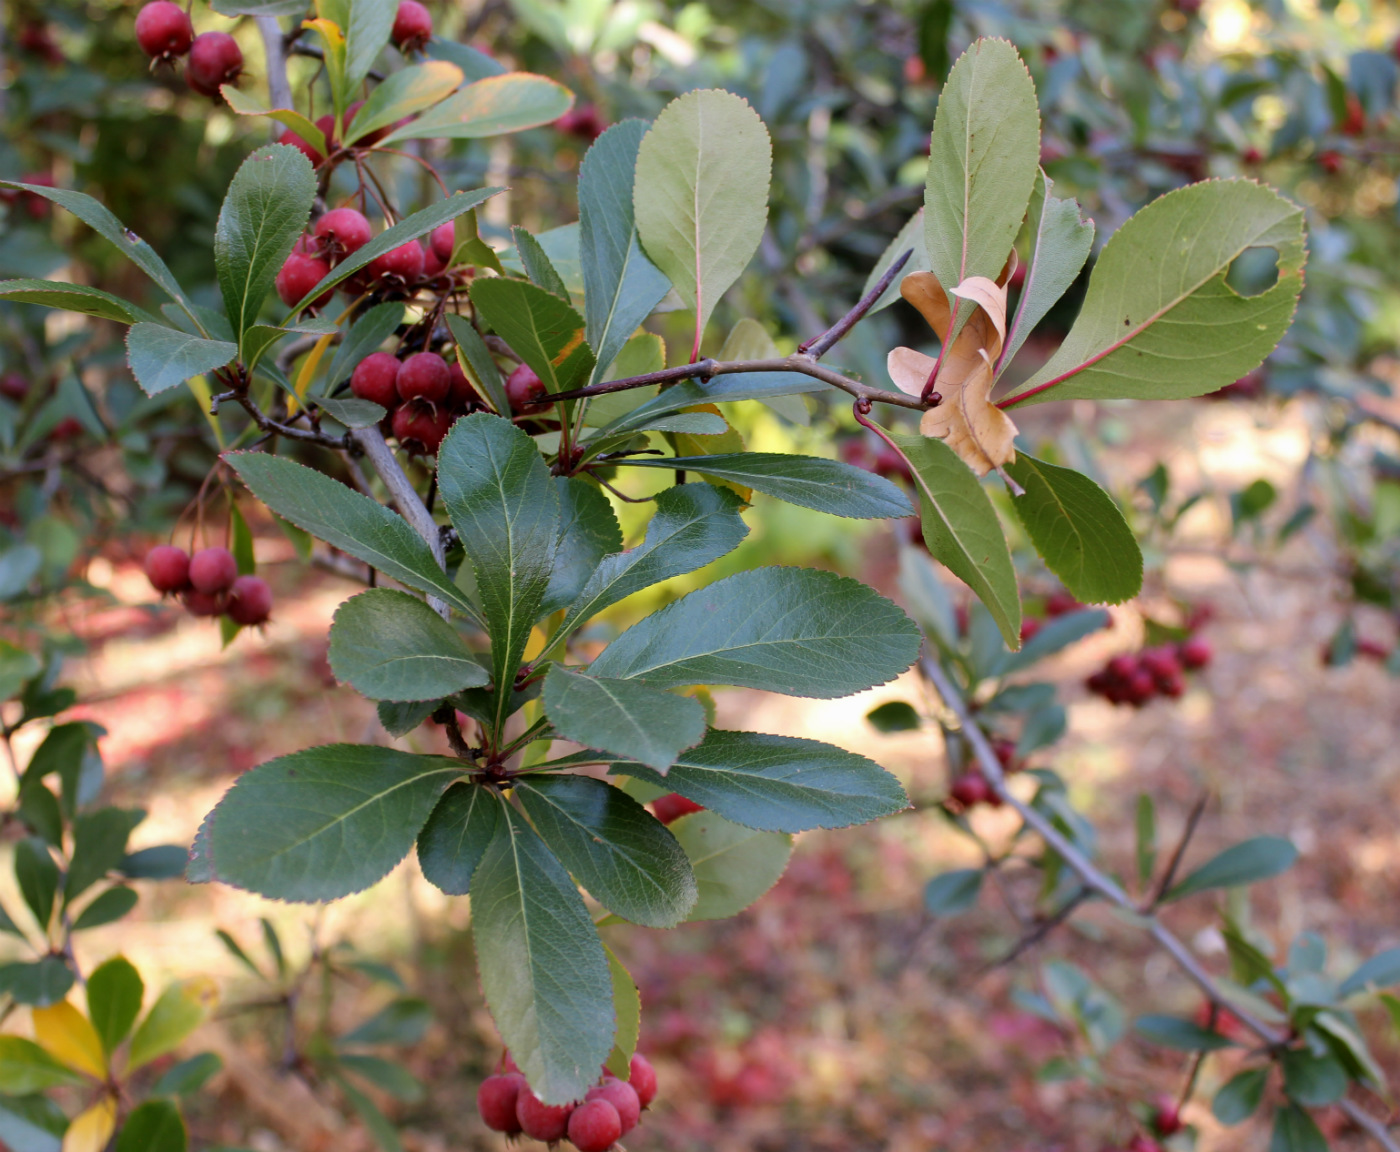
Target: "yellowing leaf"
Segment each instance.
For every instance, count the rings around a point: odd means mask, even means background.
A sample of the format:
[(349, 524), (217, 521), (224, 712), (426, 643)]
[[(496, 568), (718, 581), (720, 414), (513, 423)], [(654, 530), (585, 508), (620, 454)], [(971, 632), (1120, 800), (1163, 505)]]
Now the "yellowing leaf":
[(217, 983), (210, 977), (196, 977), (175, 984), (166, 989), (138, 1028), (131, 1044), (128, 1066), (128, 1074), (178, 1046), (212, 1011), (218, 1000)]
[(67, 1066), (99, 1079), (105, 1079), (108, 1070), (101, 1040), (88, 1018), (69, 1002), (63, 1001), (46, 1007), (35, 1009), (31, 1012), (36, 1041), (52, 1056)]
[(943, 440), (980, 476), (1015, 459), (1014, 441), (1018, 430), (1010, 418), (989, 401), (993, 378), (993, 363), (987, 350), (977, 349), (982, 362), (971, 377), (951, 390), (939, 406), (926, 410), (920, 422), (920, 433)]
[(117, 1113), (116, 1100), (110, 1097), (105, 1097), (76, 1117), (65, 1132), (62, 1144), (62, 1152), (103, 1152), (115, 1129)]

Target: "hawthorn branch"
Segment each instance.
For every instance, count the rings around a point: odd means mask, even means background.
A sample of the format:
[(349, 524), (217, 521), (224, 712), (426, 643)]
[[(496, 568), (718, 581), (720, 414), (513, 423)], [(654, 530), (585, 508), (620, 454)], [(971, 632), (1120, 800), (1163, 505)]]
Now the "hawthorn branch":
[[(259, 16), (254, 18), (264, 46), (270, 106), (275, 109), (279, 108), (292, 109), (294, 104), (286, 67), (285, 39), (276, 17)], [(274, 141), (278, 140), (283, 130), (280, 124), (274, 121), (271, 128)]]
[(913, 255), (913, 248), (905, 250), (880, 279), (857, 303), (849, 312), (818, 337), (799, 346), (799, 351), (804, 352), (816, 360), (847, 334), (855, 324), (865, 316), (893, 282)]
[[(1225, 1008), (1273, 1052), (1285, 1047), (1288, 1037), (1225, 997), (1213, 977), (1186, 947), (1154, 914), (1138, 907), (1120, 885), (1099, 869), (1052, 824), (1050, 820), (1012, 794), (1007, 788), (1005, 775), (986, 735), (975, 722), (963, 698), (949, 676), (935, 660), (924, 657), (919, 667), (959, 722), (963, 736), (973, 750), (981, 772), (996, 794), (1022, 818), (1080, 879), (1085, 888), (1097, 893), (1144, 927), (1160, 947), (1167, 952), (1187, 976), (1199, 987), (1213, 1006)], [(1337, 1105), (1352, 1122), (1369, 1134), (1386, 1152), (1400, 1152), (1385, 1123), (1374, 1117), (1349, 1098), (1343, 1097)]]

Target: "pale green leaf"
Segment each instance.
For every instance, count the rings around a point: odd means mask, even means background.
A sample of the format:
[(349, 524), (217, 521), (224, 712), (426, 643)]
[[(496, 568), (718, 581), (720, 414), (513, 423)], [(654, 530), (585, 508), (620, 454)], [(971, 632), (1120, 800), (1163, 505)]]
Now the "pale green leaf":
[(440, 61), (430, 61), (404, 68), (391, 74), (373, 90), (344, 132), (343, 146), (348, 146), (365, 136), (442, 101), (460, 86), (464, 78), (462, 72), (454, 65)]
[(868, 276), (861, 292), (862, 297), (872, 290), (896, 260), (906, 252), (913, 252), (901, 271), (872, 306), (867, 315), (880, 311), (901, 298), (900, 288), (903, 276), (922, 271), (928, 271), (930, 264), (926, 245), (924, 224), (925, 210), (921, 207), (905, 225), (887, 247)]
[(64, 283), (37, 279), (0, 280), (0, 299), (20, 303), (30, 303), (61, 310), (80, 313), (125, 324), (154, 320), (150, 314), (136, 305), (102, 290), (85, 285)]
[(127, 335), (127, 358), (129, 366), (138, 383), (148, 395), (155, 395), (178, 385), (191, 378), (225, 366), (236, 357), (239, 348), (233, 343), (199, 338), (156, 323), (140, 322), (130, 328)]
[[(221, 89), (225, 99), (231, 109), (239, 115), (256, 116), (266, 116), (288, 127), (323, 156), (328, 152), (326, 136), (313, 121), (295, 110), (282, 108), (274, 109), (265, 108), (261, 101), (231, 84)], [(305, 10), (299, 7), (298, 11)]]
[(83, 1077), (58, 1061), (43, 1048), (30, 1040), (12, 1035), (0, 1035), (0, 1084), (4, 1085), (6, 1094), (21, 1096), (44, 1091), (53, 1087), (83, 1083)]
[(639, 991), (635, 981), (610, 948), (604, 943), (612, 980), (614, 1009), (617, 1020), (617, 1028), (613, 1049), (606, 1062), (607, 1069), (620, 1079), (630, 1079), (630, 1062), (639, 1041), (641, 1008)]
[(144, 984), (136, 968), (122, 956), (115, 956), (103, 963), (89, 974), (86, 987), (89, 1016), (108, 1058), (129, 1033), (141, 1009), (144, 992)]
[(669, 827), (689, 858), (698, 888), (698, 898), (688, 921), (727, 919), (753, 904), (780, 879), (791, 854), (792, 838), (786, 833), (758, 831), (733, 823), (709, 811), (689, 814), (672, 822)]
[(388, 146), (407, 140), (440, 138), (457, 139), (481, 138), (507, 134), (550, 123), (562, 116), (572, 104), (573, 98), (568, 89), (555, 81), (531, 73), (511, 72), (478, 80), (468, 85), (421, 116), (389, 135), (383, 143)]

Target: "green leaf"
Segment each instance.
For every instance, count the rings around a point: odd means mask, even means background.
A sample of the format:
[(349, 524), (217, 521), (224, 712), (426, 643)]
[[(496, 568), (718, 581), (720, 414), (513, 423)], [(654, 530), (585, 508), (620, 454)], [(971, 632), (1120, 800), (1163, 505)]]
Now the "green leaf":
[(482, 988), (502, 1038), (533, 1089), (547, 1104), (563, 1104), (580, 1098), (597, 1077), (599, 1067), (611, 1050), (615, 1028), (611, 978), (606, 957), (585, 905), (568, 874), (518, 812), (509, 806), (502, 806), (506, 818), (473, 877), (473, 933)]
[(732, 454), (656, 458), (636, 457), (619, 459), (615, 463), (623, 465), (692, 471), (720, 480), (727, 480), (792, 503), (834, 515), (852, 518), (900, 518), (914, 514), (907, 497), (893, 483), (862, 468), (834, 460), (783, 453), (745, 452)]
[(283, 108), (267, 109), (260, 100), (229, 84), (223, 92), (224, 99), (232, 111), (241, 116), (267, 116), (289, 128), (309, 144), (317, 152), (324, 156), (328, 152), (326, 136), (312, 120), (293, 109)]
[(1021, 605), (1011, 555), (991, 500), (972, 472), (942, 440), (920, 436), (898, 436), (894, 437), (912, 467), (919, 493), (923, 537), (931, 555), (971, 588), (992, 615), (1009, 649), (1020, 648)]
[(415, 997), (399, 997), (337, 1041), (337, 1048), (388, 1044), (405, 1045), (418, 1043), (431, 1025), (433, 1016), (431, 1007), (425, 1000)]
[(159, 324), (140, 322), (129, 328), (126, 341), (128, 364), (138, 383), (147, 394), (152, 396), (176, 386), (191, 378), (225, 366), (238, 355), (237, 345), (229, 342), (199, 338)]
[(1287, 870), (1297, 860), (1298, 851), (1290, 841), (1281, 837), (1261, 836), (1237, 844), (1223, 851), (1175, 885), (1164, 897), (1171, 902), (1208, 889), (1242, 886), (1271, 878)]
[(0, 640), (0, 701), (8, 700), (21, 691), (27, 681), (38, 675), (42, 668), (42, 664), (37, 656), (7, 641)]
[(559, 527), (559, 502), (556, 487), (533, 441), (520, 428), (497, 416), (477, 412), (456, 421), (438, 453), (438, 478), (445, 504), (472, 563), (482, 607), (492, 638), (493, 683), (496, 687), (495, 726), (503, 723), (514, 679), (550, 581)]
[(661, 417), (700, 405), (754, 399), (768, 401), (778, 397), (823, 391), (829, 386), (799, 372), (767, 372), (725, 373), (703, 382), (690, 379), (667, 388), (651, 399), (632, 408), (602, 428), (594, 439), (599, 440), (650, 427)]
[(383, 1152), (403, 1152), (402, 1144), (393, 1125), (373, 1101), (342, 1075), (334, 1075), (335, 1080), (368, 1131)]
[(525, 281), (496, 277), (475, 280), (471, 289), (471, 299), (484, 319), (511, 347), (539, 377), (550, 393), (569, 390), (584, 383), (594, 364), (593, 354), (584, 338), (584, 321), (570, 304), (543, 288)]
[(996, 671), (999, 676), (1026, 668), (1062, 650), (1095, 632), (1111, 626), (1112, 616), (1102, 609), (1086, 609), (1066, 613), (1044, 621), (1033, 637), (1026, 641), (1018, 652), (1005, 654)]
[(610, 503), (599, 487), (578, 477), (555, 477), (560, 506), (560, 529), (553, 567), (548, 588), (540, 608), (541, 615), (547, 615), (571, 604), (578, 596), (606, 556), (620, 550), (623, 544), (620, 526)]
[(640, 546), (602, 559), (570, 608), (560, 633), (568, 630), (636, 592), (673, 577), (696, 570), (735, 549), (749, 531), (739, 514), (742, 504), (733, 493), (705, 484), (689, 484), (665, 489), (656, 498), (656, 508)]
[(119, 868), (120, 872), (129, 879), (173, 879), (182, 875), (188, 854), (187, 848), (179, 845), (160, 845), (130, 853), (123, 858)]
[(373, 90), (345, 131), (343, 145), (347, 146), (377, 130), (394, 124), (405, 117), (439, 103), (457, 89), (465, 79), (461, 70), (452, 64), (440, 61), (430, 61), (404, 68), (391, 74)]
[(48, 956), (36, 962), (17, 962), (0, 965), (0, 994), (7, 993), (18, 1003), (38, 1007), (44, 1007), (62, 1001), (75, 982), (75, 974), (62, 957)]
[(87, 224), (112, 244), (143, 271), (189, 314), (194, 316), (194, 307), (165, 263), (147, 243), (126, 227), (103, 205), (91, 197), (71, 190), (0, 180), (0, 187), (17, 188), (58, 204)]
[(83, 1083), (84, 1078), (55, 1059), (43, 1048), (32, 1041), (11, 1035), (0, 1035), (0, 1084), (4, 1085), (6, 1095), (21, 1096), (44, 1091), (53, 1087)]
[(607, 1069), (620, 1079), (630, 1079), (630, 1063), (639, 1039), (641, 1008), (639, 990), (634, 980), (610, 948), (604, 944), (613, 986), (613, 1000), (617, 1026), (613, 1049), (606, 1062)]
[(1319, 1056), (1305, 1049), (1287, 1049), (1279, 1057), (1284, 1079), (1284, 1090), (1291, 1100), (1305, 1107), (1324, 1107), (1336, 1102), (1345, 1094), (1348, 1083), (1347, 1072), (1337, 1060), (1329, 1056)]
[(338, 422), (353, 430), (372, 427), (380, 423), (388, 413), (385, 408), (373, 402), (356, 399), (329, 399), (322, 397), (310, 397), (309, 402), (321, 409)]
[(512, 231), (518, 257), (528, 279), (536, 286), (543, 289), (566, 303), (570, 302), (569, 292), (563, 280), (536, 238), (523, 228), (515, 225)]
[(626, 119), (610, 127), (589, 148), (580, 167), (578, 181), (580, 252), (585, 288), (586, 337), (598, 357), (590, 383), (599, 381), (637, 327), (655, 309), (670, 288), (669, 281), (642, 250), (634, 219), (633, 196), (638, 149), (649, 125), (639, 119)]
[(44, 842), (32, 837), (19, 842), (14, 849), (14, 872), (21, 895), (42, 930), (47, 932), (52, 913), (59, 880), (59, 870)]
[(1031, 253), (1017, 311), (1008, 331), (998, 365), (1009, 364), (1028, 336), (1076, 280), (1088, 257), (1095, 233), (1094, 223), (1081, 218), (1079, 206), (1073, 199), (1061, 200), (1049, 195), (1054, 183), (1041, 170), (1037, 176), (1028, 214), (1031, 228)]
[(1055, 466), (1018, 451), (1016, 459), (1003, 467), (1024, 490), (1023, 496), (1012, 495), (1012, 505), (1036, 548), (1050, 569), (1077, 599), (1090, 603), (1121, 604), (1137, 595), (1142, 585), (1143, 561), (1136, 539), (1112, 497), (1085, 475), (1071, 469)]
[[(1305, 255), (1303, 211), (1268, 188), (1244, 179), (1211, 180), (1174, 191), (1147, 205), (1114, 233), (1097, 259), (1077, 321), (1061, 347), (1009, 400), (1010, 404), (1079, 398), (1171, 399), (1214, 392), (1261, 364), (1289, 326), (1302, 285)], [(1278, 253), (1278, 279), (1272, 287), (1253, 297), (1240, 296), (1225, 282), (1231, 263), (1248, 248), (1274, 248)]]
[(1324, 1010), (1318, 1012), (1313, 1020), (1313, 1027), (1322, 1037), (1335, 1058), (1340, 1061), (1352, 1079), (1368, 1083), (1383, 1092), (1386, 1081), (1385, 1073), (1375, 1061), (1355, 1020), (1349, 1013)]
[(1342, 999), (1361, 991), (1400, 984), (1400, 948), (1392, 948), (1378, 954), (1358, 967), (1339, 987), (1338, 994)]
[(200, 1089), (223, 1068), (223, 1060), (214, 1052), (203, 1052), (173, 1065), (156, 1081), (151, 1091), (155, 1096), (179, 1096), (192, 1094)]
[(498, 413), (509, 416), (511, 408), (498, 367), (480, 334), (468, 319), (449, 312), (446, 317), (448, 327), (466, 363), (464, 369), (482, 395)]
[(400, 702), (380, 701), (376, 709), (381, 724), (390, 734), (396, 737), (405, 735), (423, 723), (441, 705), (439, 700)]
[(1214, 1051), (1233, 1046), (1234, 1042), (1221, 1034), (1200, 1026), (1191, 1021), (1163, 1015), (1147, 1015), (1138, 1018), (1134, 1025), (1134, 1030), (1150, 1041), (1166, 1047), (1188, 1052), (1205, 1051)]
[(1269, 1146), (1269, 1152), (1328, 1152), (1327, 1141), (1309, 1115), (1295, 1104), (1277, 1108)]
[(33, 279), (0, 280), (0, 299), (20, 303), (30, 303), (60, 310), (80, 313), (125, 324), (152, 320), (151, 315), (136, 305), (104, 291), (84, 285)]
[(638, 763), (616, 763), (611, 770), (675, 791), (737, 824), (763, 831), (795, 832), (818, 828), (838, 828), (869, 821), (903, 810), (909, 803), (899, 782), (875, 763), (860, 755), (811, 739), (713, 729), (699, 745), (681, 754), (668, 773), (663, 775)]
[(389, 42), (397, 8), (380, 0), (338, 0), (345, 7), (333, 17), (345, 33), (345, 86), (347, 92), (355, 92), (367, 78), (376, 60)]
[(914, 663), (921, 639), (916, 627), (897, 606), (860, 583), (829, 572), (794, 568), (761, 568), (732, 575), (673, 602), (628, 629), (596, 658), (589, 671), (595, 676), (640, 680), (654, 687), (717, 683), (825, 699), (841, 697), (893, 679)]
[(346, 1054), (338, 1056), (337, 1061), (341, 1068), (354, 1073), (396, 1099), (411, 1102), (421, 1100), (425, 1094), (424, 1086), (416, 1077), (400, 1064), (369, 1055)]
[(1241, 1071), (1231, 1078), (1216, 1094), (1212, 1103), (1212, 1112), (1216, 1119), (1227, 1126), (1236, 1125), (1245, 1121), (1258, 1110), (1267, 1082), (1269, 1069), (1265, 1067)]
[(224, 458), (254, 494), (280, 516), (313, 535), (363, 561), (403, 584), (441, 597), (457, 608), (475, 617), (476, 609), (440, 568), (427, 545), (404, 519), (385, 507), (321, 473), (291, 461), (260, 452), (229, 453)]
[(492, 788), (474, 784), (460, 783), (451, 786), (438, 802), (417, 838), (417, 857), (425, 878), (448, 895), (467, 895), (470, 891), (471, 879), (498, 829), (502, 817), (500, 797)]
[(264, 763), (242, 775), (210, 815), (206, 850), (217, 880), (269, 897), (297, 902), (328, 901), (370, 887), (404, 858), (444, 789), (464, 771), (462, 762), (444, 757), (415, 755), (384, 747), (339, 744), (311, 748)]
[(555, 731), (563, 738), (625, 758), (638, 760), (663, 774), (684, 749), (693, 747), (705, 735), (705, 711), (698, 700), (651, 688), (633, 681), (600, 678), (584, 675), (558, 664), (551, 666), (544, 684), (543, 699), (545, 711)]
[(696, 902), (697, 888), (687, 857), (671, 833), (634, 799), (607, 783), (586, 776), (537, 774), (516, 777), (514, 793), (544, 842), (565, 867), (600, 903), (624, 919), (650, 927), (669, 928), (681, 923)]
[(425, 56), (450, 62), (458, 66), (470, 81), (503, 74), (507, 69), (492, 56), (462, 43), (445, 39), (439, 36), (429, 40), (423, 50)]
[(976, 904), (985, 875), (983, 869), (964, 869), (944, 873), (929, 880), (924, 889), (924, 905), (931, 915), (941, 918), (952, 917), (968, 910)]
[(567, 111), (574, 100), (568, 89), (555, 81), (532, 73), (512, 72), (475, 81), (412, 122), (390, 134), (382, 143), (387, 146), (414, 139), (474, 139), (507, 134), (551, 123)]
[(785, 833), (757, 831), (731, 822), (713, 812), (700, 812), (682, 816), (668, 826), (689, 857), (698, 887), (699, 896), (688, 918), (690, 922), (729, 918), (753, 904), (778, 881), (786, 867), (792, 845), (791, 836)]
[(696, 334), (700, 334), (719, 300), (742, 273), (758, 247), (766, 224), (771, 166), (771, 144), (764, 123), (744, 99), (726, 91), (711, 89), (690, 91), (668, 104), (642, 139), (637, 154), (633, 192), (636, 227), (644, 250), (696, 315)]
[(109, 873), (118, 869), (126, 855), (126, 844), (131, 832), (145, 815), (138, 810), (132, 811), (110, 807), (80, 815), (74, 823), (73, 832), (74, 847), (64, 885), (64, 900), (66, 904)]
[(941, 648), (951, 651), (957, 647), (959, 640), (959, 631), (952, 597), (945, 581), (940, 577), (937, 566), (926, 551), (911, 544), (899, 549), (899, 571), (898, 586), (908, 610), (920, 626)]
[(86, 990), (89, 1016), (108, 1057), (129, 1034), (139, 1014), (144, 993), (144, 984), (136, 968), (122, 956), (116, 956), (103, 963), (89, 974)]
[(252, 327), (281, 267), (306, 226), (317, 188), (316, 176), (309, 161), (297, 148), (275, 143), (255, 150), (241, 165), (228, 188), (215, 228), (214, 253), (220, 289), (226, 310), (246, 364), (250, 358), (244, 335)]
[(20, 1097), (0, 1097), (0, 1137), (13, 1152), (60, 1152), (64, 1133), (68, 1125), (68, 1119), (56, 1103), (44, 1096), (31, 1095)]
[(212, 10), (222, 15), (231, 17), (244, 15), (280, 17), (300, 15), (306, 11), (306, 5), (300, 0), (214, 0), (210, 6)]
[(929, 259), (925, 242), (924, 210), (922, 206), (905, 225), (887, 247), (868, 276), (862, 288), (862, 297), (871, 291), (896, 260), (907, 251), (913, 252), (901, 272), (891, 283), (870, 309), (867, 316), (879, 311), (902, 298), (900, 291), (902, 277), (918, 271), (929, 271)]
[(1034, 85), (1014, 46), (1002, 39), (978, 39), (956, 62), (941, 92), (932, 134), (925, 198), (925, 238), (930, 268), (946, 292), (970, 276), (999, 278), (1026, 214), (1039, 163), (1039, 116)]
[(76, 932), (98, 927), (115, 921), (122, 918), (134, 908), (138, 902), (138, 895), (133, 889), (122, 886), (115, 886), (103, 892), (88, 904), (73, 923), (72, 930)]
[(347, 600), (336, 610), (330, 634), (329, 659), (333, 674), (372, 700), (416, 701), (438, 699), (465, 688), (484, 686), (489, 678), (453, 627), (417, 597), (390, 589), (371, 589)]
[(923, 724), (917, 711), (905, 701), (889, 701), (867, 712), (865, 719), (875, 730), (885, 734), (918, 730)]
[(273, 961), (274, 967), (278, 976), (284, 978), (287, 973), (287, 964), (279, 936), (274, 926), (268, 918), (261, 917), (260, 922), (265, 946)]
[(1138, 882), (1140, 886), (1145, 888), (1151, 880), (1155, 869), (1156, 855), (1156, 827), (1155, 806), (1152, 796), (1146, 792), (1138, 796), (1135, 815), (1135, 853)]
[(455, 193), (432, 205), (408, 216), (379, 234), (367, 244), (342, 260), (290, 310), (290, 315), (296, 315), (311, 303), (383, 254), (410, 241), (429, 234), (437, 227), (473, 209), (502, 190), (497, 187)]
[(337, 348), (325, 378), (326, 383), (332, 387), (349, 379), (356, 365), (369, 354), (380, 349), (385, 340), (394, 334), (404, 317), (404, 305), (400, 302), (385, 302), (368, 309), (352, 325)]

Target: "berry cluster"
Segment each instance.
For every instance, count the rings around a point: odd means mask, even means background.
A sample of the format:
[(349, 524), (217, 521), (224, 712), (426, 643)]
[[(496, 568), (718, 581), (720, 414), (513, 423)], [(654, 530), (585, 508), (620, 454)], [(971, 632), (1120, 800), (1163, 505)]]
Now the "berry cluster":
[[(949, 788), (949, 799), (957, 809), (965, 811), (980, 804), (998, 808), (1004, 802), (980, 770), (975, 766), (954, 778)], [(1026, 765), (1017, 755), (1015, 742), (997, 737), (990, 741), (992, 749), (1004, 773), (1011, 774), (1020, 770)]]
[[(1067, 592), (1059, 591), (1046, 596), (1043, 605), (1043, 618), (1029, 617), (1023, 620), (1020, 632), (1021, 641), (1025, 643), (1032, 639), (1044, 625), (1044, 621), (1053, 618), (1086, 609), (1087, 605), (1080, 602)], [(1110, 617), (1107, 626), (1112, 628), (1112, 618)]]
[(226, 616), (240, 626), (258, 626), (269, 620), (272, 604), (272, 593), (266, 582), (258, 577), (238, 574), (236, 560), (228, 550), (220, 547), (205, 548), (191, 556), (182, 549), (167, 544), (150, 549), (145, 559), (144, 570), (154, 589), (166, 595), (178, 595), (190, 614), (200, 617)]
[(594, 104), (581, 104), (572, 108), (554, 122), (554, 127), (561, 132), (590, 144), (610, 126)]
[(1213, 657), (1210, 643), (1203, 638), (1192, 636), (1174, 645), (1165, 645), (1147, 649), (1137, 654), (1124, 654), (1111, 658), (1103, 668), (1089, 677), (1085, 684), (1089, 690), (1116, 705), (1143, 706), (1158, 695), (1174, 698), (1182, 696), (1185, 690), (1185, 672), (1206, 668)]
[(588, 1090), (583, 1101), (557, 1106), (546, 1105), (536, 1096), (507, 1053), (504, 1062), (506, 1071), (486, 1078), (476, 1094), (480, 1114), (487, 1127), (514, 1137), (521, 1134), (553, 1145), (566, 1137), (580, 1152), (605, 1152), (637, 1125), (641, 1112), (649, 1106), (657, 1092), (657, 1077), (649, 1061), (639, 1054), (632, 1057), (627, 1082), (606, 1073), (598, 1084)]
[(141, 49), (157, 63), (173, 63), (176, 58), (188, 55), (186, 78), (191, 89), (204, 96), (218, 99), (221, 85), (235, 83), (242, 73), (244, 61), (242, 51), (232, 36), (222, 32), (206, 32), (196, 36), (188, 12), (172, 0), (154, 0), (141, 9), (135, 20), (136, 38)]

